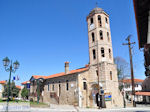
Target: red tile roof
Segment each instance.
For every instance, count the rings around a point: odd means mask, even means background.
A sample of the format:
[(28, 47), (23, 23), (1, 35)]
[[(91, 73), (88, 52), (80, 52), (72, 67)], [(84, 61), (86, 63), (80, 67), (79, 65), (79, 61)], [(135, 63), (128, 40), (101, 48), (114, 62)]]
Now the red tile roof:
[(82, 68), (74, 70), (69, 71), (69, 73), (65, 74), (64, 72), (51, 75), (45, 77), (45, 79), (47, 79), (57, 77), (63, 76), (76, 73), (82, 72), (88, 70), (87, 66), (86, 68)]
[(61, 73), (59, 73), (47, 76), (46, 76), (45, 80), (46, 79), (57, 77), (64, 76), (66, 74), (63, 72)]
[[(127, 83), (131, 83), (131, 79), (123, 79), (125, 80), (121, 80), (120, 82)], [(139, 79), (134, 79), (134, 82), (137, 83), (141, 83), (145, 80)]]
[[(6, 84), (6, 81), (4, 80), (2, 81), (0, 81), (0, 84)], [(21, 89), (21, 86), (17, 85), (15, 86), (19, 89)]]
[(21, 86), (17, 85), (15, 86), (19, 89), (21, 89)]
[(88, 66), (86, 66), (86, 67), (74, 70), (68, 71), (70, 72), (66, 74), (63, 72), (59, 73), (47, 76), (43, 76), (35, 75), (31, 76), (35, 79), (39, 79), (40, 78), (47, 79), (57, 77), (63, 76), (76, 73), (82, 72), (88, 70)]
[(135, 95), (146, 96), (150, 96), (150, 92), (136, 92)]
[(28, 83), (30, 83), (30, 81), (26, 81), (21, 83), (23, 85), (24, 85)]
[(33, 74), (33, 78), (36, 79), (43, 78), (44, 80), (46, 76), (34, 75)]
[(2, 81), (0, 81), (0, 84), (5, 84), (7, 82), (4, 80)]

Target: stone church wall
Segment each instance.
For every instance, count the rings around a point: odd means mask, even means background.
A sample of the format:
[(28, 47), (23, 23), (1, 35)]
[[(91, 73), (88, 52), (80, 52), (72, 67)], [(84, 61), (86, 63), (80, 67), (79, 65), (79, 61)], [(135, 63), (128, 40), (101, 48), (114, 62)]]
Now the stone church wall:
[[(76, 97), (77, 95), (76, 96), (77, 81), (76, 82), (77, 78), (77, 74), (69, 74), (71, 75), (67, 75), (63, 76), (50, 79), (46, 80), (46, 83), (44, 89), (44, 102), (51, 103), (62, 104), (66, 104), (73, 105), (77, 102), (78, 102)], [(55, 99), (55, 98), (50, 97), (50, 93), (56, 93), (57, 96), (59, 100), (58, 99), (58, 103)], [(68, 80), (68, 89), (67, 91), (66, 84), (67, 82), (66, 82)], [(48, 89), (48, 83), (49, 85), (49, 92)], [(60, 85), (60, 90), (59, 87), (59, 83)], [(54, 91), (53, 88), (53, 84), (54, 86)]]

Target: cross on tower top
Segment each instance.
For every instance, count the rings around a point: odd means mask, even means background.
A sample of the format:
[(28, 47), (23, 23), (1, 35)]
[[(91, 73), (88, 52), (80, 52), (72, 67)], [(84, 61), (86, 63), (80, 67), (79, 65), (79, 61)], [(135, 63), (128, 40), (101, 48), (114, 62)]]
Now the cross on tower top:
[(98, 2), (96, 2), (96, 9), (98, 6)]

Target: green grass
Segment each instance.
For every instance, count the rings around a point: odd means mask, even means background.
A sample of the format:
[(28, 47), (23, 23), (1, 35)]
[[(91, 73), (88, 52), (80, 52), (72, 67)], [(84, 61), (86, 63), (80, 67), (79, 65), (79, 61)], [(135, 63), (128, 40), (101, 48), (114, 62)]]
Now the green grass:
[[(12, 103), (19, 102), (17, 103), (22, 102), (28, 102), (28, 101), (16, 100), (11, 100), (8, 102)], [(7, 102), (7, 99), (0, 99), (0, 103)]]
[[(18, 100), (12, 100), (8, 102), (11, 103), (23, 103), (21, 102), (26, 103), (30, 103), (31, 108), (32, 107), (36, 107), (47, 108), (50, 106), (48, 104), (40, 102), (38, 103), (34, 101), (35, 102), (31, 101), (30, 102), (28, 101), (24, 101), (20, 100), (16, 101)], [(7, 99), (3, 100), (4, 99), (0, 99), (0, 103), (3, 103), (7, 102)]]
[(34, 102), (30, 102), (30, 106), (33, 107), (39, 107), (44, 108), (49, 107), (49, 105), (45, 103), (39, 102), (40, 103)]
[(0, 101), (0, 102), (4, 102), (1, 98)]

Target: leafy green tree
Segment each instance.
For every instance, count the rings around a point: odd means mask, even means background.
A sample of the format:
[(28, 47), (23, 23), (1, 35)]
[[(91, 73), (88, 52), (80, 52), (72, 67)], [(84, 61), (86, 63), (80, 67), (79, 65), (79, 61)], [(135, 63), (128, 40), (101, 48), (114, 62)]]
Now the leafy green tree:
[(28, 99), (29, 95), (29, 90), (27, 88), (23, 88), (21, 94), (21, 95), (23, 99)]
[[(16, 86), (14, 81), (13, 80), (10, 84), (10, 97), (18, 97), (19, 91), (19, 90)], [(8, 82), (4, 87), (4, 91), (2, 93), (3, 97), (7, 97), (8, 95), (8, 86), (9, 88), (8, 84)]]

